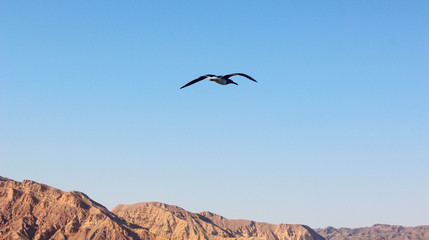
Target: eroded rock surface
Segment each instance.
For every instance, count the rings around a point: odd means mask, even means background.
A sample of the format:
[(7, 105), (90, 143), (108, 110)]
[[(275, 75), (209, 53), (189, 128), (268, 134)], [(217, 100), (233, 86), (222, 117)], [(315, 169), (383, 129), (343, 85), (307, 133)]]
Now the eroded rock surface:
[(89, 198), (85, 194), (76, 191), (64, 192), (55, 188), (28, 180), (21, 182), (14, 181), (6, 178), (0, 177), (0, 239), (115, 239), (150, 239), (147, 230), (129, 226), (122, 220), (102, 206)]
[(129, 222), (143, 228), (147, 228), (149, 232), (157, 237), (156, 239), (249, 239), (304, 240), (322, 240), (323, 238), (307, 226), (295, 224), (282, 224), (276, 225), (245, 220), (231, 220), (209, 212), (193, 213), (187, 211), (179, 207), (156, 202), (150, 202), (148, 203), (140, 203), (129, 205), (120, 205), (114, 208), (112, 212)]
[(355, 228), (337, 228), (330, 227), (314, 230), (317, 232), (328, 240), (374, 240), (378, 239), (389, 240), (429, 240), (429, 226), (407, 227), (392, 225), (380, 224), (376, 224), (371, 227)]

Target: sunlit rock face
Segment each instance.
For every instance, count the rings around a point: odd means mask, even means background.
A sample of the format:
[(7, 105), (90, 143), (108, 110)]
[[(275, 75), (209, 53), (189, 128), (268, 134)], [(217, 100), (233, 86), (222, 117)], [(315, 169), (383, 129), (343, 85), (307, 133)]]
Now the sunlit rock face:
[(156, 239), (253, 239), (304, 240), (321, 240), (323, 238), (307, 226), (295, 224), (282, 224), (276, 225), (265, 223), (261, 223), (248, 220), (231, 220), (209, 212), (193, 213), (187, 211), (179, 207), (156, 202), (142, 203), (128, 205), (120, 205), (114, 208), (112, 212), (129, 222), (143, 228), (147, 228), (149, 232), (157, 237)]
[[(211, 239), (215, 240), (226, 239), (309, 240), (323, 240), (323, 237), (305, 225), (291, 224), (281, 224), (277, 225), (246, 220), (231, 220), (210, 212), (192, 213), (176, 206), (155, 202), (126, 205), (119, 205), (111, 211), (92, 200), (83, 193), (75, 191), (65, 192), (55, 188), (29, 180), (19, 182), (9, 179), (0, 176), (0, 239), (111, 239), (162, 240)], [(329, 233), (340, 231), (329, 229)]]
[(64, 192), (58, 189), (42, 184), (27, 180), (20, 182), (14, 181), (6, 178), (0, 177), (0, 239), (150, 239), (147, 230), (132, 227), (102, 206), (92, 200), (82, 193), (74, 191), (68, 192)]

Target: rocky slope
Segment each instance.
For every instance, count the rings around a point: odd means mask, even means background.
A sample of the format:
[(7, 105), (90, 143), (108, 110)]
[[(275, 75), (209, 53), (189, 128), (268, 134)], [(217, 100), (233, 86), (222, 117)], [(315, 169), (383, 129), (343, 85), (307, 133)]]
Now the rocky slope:
[(256, 239), (264, 239), (289, 240), (293, 239), (308, 240), (320, 240), (324, 239), (307, 226), (295, 224), (282, 224), (276, 225), (265, 223), (261, 223), (248, 220), (230, 220), (209, 212), (198, 213), (191, 213), (179, 207), (155, 202), (149, 203), (141, 203), (130, 205), (120, 205), (114, 208), (112, 212), (129, 222), (138, 226), (149, 229), (149, 232), (158, 237), (155, 239)]
[(209, 212), (191, 213), (179, 207), (156, 202), (117, 206), (111, 212), (82, 193), (74, 191), (65, 192), (55, 188), (28, 180), (18, 182), (0, 176), (0, 239), (110, 239), (163, 240), (208, 239), (218, 240), (229, 239), (243, 239), (308, 240), (343, 240), (347, 239), (374, 240), (378, 239), (393, 240), (405, 239), (414, 240), (429, 240), (429, 226), (411, 227), (406, 227), (386, 225), (374, 225), (373, 227), (352, 229), (344, 228), (337, 229), (330, 227), (314, 231), (307, 226), (295, 224), (280, 224), (276, 225), (245, 220), (231, 220)]
[(198, 213), (192, 213), (178, 207), (160, 203), (142, 203), (130, 205), (120, 205), (114, 208), (111, 212), (82, 193), (74, 191), (65, 192), (55, 188), (28, 180), (21, 182), (14, 181), (0, 176), (0, 239), (145, 239), (157, 240), (166, 239), (237, 239), (322, 240), (323, 238), (308, 227), (301, 225), (289, 225), (283, 224), (275, 225), (244, 220), (229, 220), (209, 212)]
[(407, 227), (391, 225), (378, 224), (371, 227), (357, 228), (352, 229), (348, 228), (341, 228), (337, 229), (332, 227), (329, 227), (321, 229), (315, 229), (316, 233), (317, 232), (328, 240), (375, 240), (379, 239), (388, 240), (429, 240), (429, 226)]
[(0, 239), (150, 239), (147, 230), (132, 225), (132, 227), (102, 206), (88, 198), (84, 193), (74, 191), (65, 192), (49, 186), (26, 180), (21, 183), (6, 178), (0, 177)]

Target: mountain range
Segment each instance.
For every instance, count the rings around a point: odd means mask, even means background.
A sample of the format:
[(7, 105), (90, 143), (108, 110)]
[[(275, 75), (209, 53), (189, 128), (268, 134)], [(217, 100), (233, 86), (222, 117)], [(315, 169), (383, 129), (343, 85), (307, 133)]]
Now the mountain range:
[(316, 229), (314, 230), (323, 236), (328, 240), (376, 240), (380, 239), (387, 240), (425, 240), (429, 239), (429, 226), (408, 227), (392, 225), (382, 224), (376, 224), (371, 227), (355, 228), (337, 228), (329, 227), (321, 229)]
[(247, 220), (231, 220), (210, 212), (193, 213), (176, 206), (155, 202), (146, 202), (128, 205), (118, 205), (110, 211), (81, 192), (75, 191), (65, 192), (50, 186), (29, 180), (19, 182), (0, 176), (0, 239), (122, 239), (163, 240), (208, 239), (219, 240), (223, 239), (282, 240), (317, 240), (330, 239), (334, 240), (351, 239), (409, 239), (414, 240), (429, 239), (429, 226), (422, 226), (413, 228), (385, 225), (377, 225), (367, 228), (352, 229), (342, 228), (336, 229), (332, 227), (314, 230), (307, 226), (298, 224), (272, 224)]

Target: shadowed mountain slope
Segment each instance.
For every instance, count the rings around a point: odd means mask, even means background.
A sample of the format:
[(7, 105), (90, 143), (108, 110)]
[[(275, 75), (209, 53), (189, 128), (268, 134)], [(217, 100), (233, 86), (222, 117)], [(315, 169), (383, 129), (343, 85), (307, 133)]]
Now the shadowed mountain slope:
[(374, 240), (378, 239), (389, 240), (429, 240), (429, 226), (407, 227), (391, 225), (380, 224), (376, 224), (371, 227), (356, 228), (352, 229), (350, 228), (337, 228), (329, 227), (321, 229), (316, 229), (314, 230), (323, 236), (328, 240)]

